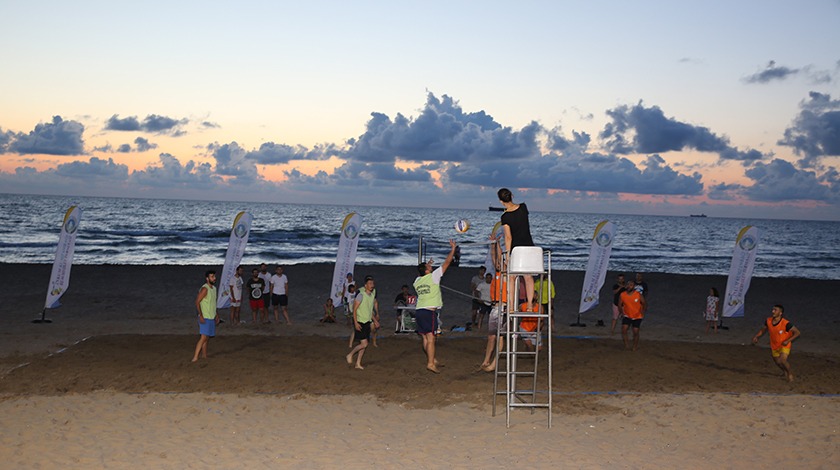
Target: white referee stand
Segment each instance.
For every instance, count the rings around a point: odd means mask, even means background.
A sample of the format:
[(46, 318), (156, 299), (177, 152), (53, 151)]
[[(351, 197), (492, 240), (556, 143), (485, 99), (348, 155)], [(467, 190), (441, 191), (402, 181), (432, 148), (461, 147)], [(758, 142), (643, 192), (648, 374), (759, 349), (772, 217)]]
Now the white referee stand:
[[(548, 310), (537, 313), (520, 311), (518, 295), (519, 291), (520, 276), (539, 276), (539, 290), (535, 294), (536, 298), (541, 299), (543, 282), (546, 278), (551, 286), (551, 253), (538, 247), (516, 247), (511, 254), (508, 270), (501, 272), (508, 287), (507, 302), (504, 306), (497, 324), (497, 336), (504, 338), (504, 351), (496, 350), (496, 367), (494, 381), (493, 416), (496, 416), (496, 405), (499, 395), (505, 395), (506, 426), (510, 428), (510, 415), (513, 408), (523, 408), (530, 409), (532, 413), (539, 407), (547, 410), (548, 428), (552, 426), (552, 357), (551, 318), (552, 301), (548, 303)], [(523, 334), (519, 329), (520, 319), (534, 316), (537, 320), (534, 341), (535, 352), (521, 349), (518, 340)], [(540, 357), (543, 353), (547, 355), (547, 361), (545, 390), (538, 390), (539, 367)], [(547, 326), (547, 340), (543, 343), (541, 330), (543, 325)], [(499, 381), (504, 378), (504, 389), (500, 390)], [(531, 388), (519, 388), (524, 384)], [(529, 378), (532, 380), (517, 380), (522, 378)], [(524, 303), (528, 299), (521, 299)]]

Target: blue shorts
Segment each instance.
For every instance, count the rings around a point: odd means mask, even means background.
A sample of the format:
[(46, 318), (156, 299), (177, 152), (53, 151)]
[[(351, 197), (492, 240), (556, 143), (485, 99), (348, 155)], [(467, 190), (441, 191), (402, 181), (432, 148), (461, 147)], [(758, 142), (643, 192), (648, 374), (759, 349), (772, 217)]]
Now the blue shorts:
[(199, 333), (204, 336), (213, 337), (215, 336), (216, 326), (215, 319), (209, 319), (205, 318), (203, 323), (197, 320), (199, 327)]
[(417, 309), (415, 312), (416, 327), (416, 333), (423, 334), (435, 333), (437, 329), (437, 320), (436, 309)]

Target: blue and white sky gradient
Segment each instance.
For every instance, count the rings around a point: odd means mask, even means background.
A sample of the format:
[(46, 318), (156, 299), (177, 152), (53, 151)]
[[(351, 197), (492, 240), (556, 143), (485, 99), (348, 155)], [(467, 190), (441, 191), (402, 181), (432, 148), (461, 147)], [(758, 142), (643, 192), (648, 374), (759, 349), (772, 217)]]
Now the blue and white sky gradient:
[(667, 2), (427, 1), (419, 2), (149, 1), (141, 3), (35, 0), (0, 3), (0, 192), (311, 203), (479, 208), (497, 204), (495, 190), (506, 185), (533, 210), (680, 215), (703, 212), (711, 216), (840, 220), (840, 0)]

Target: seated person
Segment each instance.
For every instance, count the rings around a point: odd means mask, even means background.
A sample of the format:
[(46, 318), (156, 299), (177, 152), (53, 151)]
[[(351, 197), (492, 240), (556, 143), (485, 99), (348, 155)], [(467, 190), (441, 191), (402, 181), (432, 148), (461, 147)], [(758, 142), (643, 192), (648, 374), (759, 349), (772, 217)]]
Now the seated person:
[(394, 303), (395, 306), (402, 306), (409, 305), (412, 296), (408, 287), (410, 286), (403, 284), (400, 291), (395, 298)]
[[(521, 335), (527, 351), (533, 351), (537, 348), (542, 349), (541, 336), (537, 331), (538, 321), (538, 317), (524, 317), (519, 319), (519, 330), (525, 333)], [(520, 305), (520, 311), (525, 312), (529, 311), (534, 312), (540, 312), (540, 305), (539, 298), (535, 298), (533, 301), (530, 310), (528, 307), (527, 302)]]
[(320, 322), (325, 323), (335, 323), (335, 309), (332, 298), (328, 297), (324, 305), (324, 315), (320, 321)]

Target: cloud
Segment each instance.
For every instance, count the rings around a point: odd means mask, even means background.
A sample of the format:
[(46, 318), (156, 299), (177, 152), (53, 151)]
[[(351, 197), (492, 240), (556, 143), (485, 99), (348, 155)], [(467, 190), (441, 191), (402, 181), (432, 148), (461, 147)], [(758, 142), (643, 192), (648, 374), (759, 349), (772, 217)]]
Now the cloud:
[(91, 157), (88, 162), (80, 161), (76, 161), (60, 164), (56, 167), (55, 173), (60, 176), (75, 178), (87, 181), (91, 179), (105, 179), (111, 181), (116, 181), (125, 180), (128, 175), (128, 169), (127, 165), (115, 163), (111, 158), (105, 160), (95, 157)]
[(407, 118), (400, 113), (392, 120), (385, 114), (374, 112), (367, 124), (365, 133), (355, 139), (348, 141), (349, 148), (344, 152), (343, 157), (350, 160), (366, 162), (393, 162), (397, 159), (416, 162), (431, 161), (462, 162), (492, 159), (517, 160), (539, 156), (538, 133), (543, 129), (535, 121), (516, 131), (509, 127), (503, 127), (483, 111), (465, 113), (456, 101), (446, 95), (439, 99), (429, 92), (425, 107), (417, 118)]
[(190, 122), (186, 118), (178, 120), (169, 117), (156, 115), (154, 114), (146, 116), (141, 123), (135, 115), (121, 120), (116, 113), (106, 121), (105, 129), (115, 131), (141, 131), (162, 134), (169, 134), (177, 137), (185, 134), (185, 131), (181, 130), (180, 127)]
[(160, 133), (167, 132), (180, 125), (188, 123), (188, 119), (177, 120), (168, 117), (155, 115), (149, 115), (144, 120), (142, 126), (145, 131)]
[(219, 175), (233, 177), (235, 182), (246, 184), (263, 180), (259, 174), (254, 160), (246, 158), (247, 153), (236, 141), (230, 143), (221, 145), (217, 143), (210, 144), (207, 148), (211, 153), (212, 157), (216, 160), (215, 173)]
[(619, 193), (673, 195), (697, 195), (702, 193), (703, 185), (699, 172), (688, 175), (679, 173), (665, 163), (659, 155), (649, 155), (641, 168), (628, 159), (608, 154), (579, 152), (573, 151), (561, 155), (549, 154), (538, 159), (520, 163), (490, 162), (479, 165), (463, 165), (450, 167), (446, 172), (447, 178), (454, 182), (486, 186), (509, 186), (524, 188)]
[(340, 166), (331, 174), (320, 171), (314, 176), (305, 175), (296, 170), (292, 170), (285, 172), (290, 184), (325, 186), (331, 185), (344, 187), (371, 188), (378, 190), (386, 187), (397, 188), (402, 187), (407, 195), (409, 191), (421, 188), (428, 190), (433, 180), (432, 176), (428, 169), (423, 167), (415, 169), (405, 169), (397, 168), (393, 164), (381, 162), (374, 162), (370, 163), (349, 161)]
[(123, 131), (141, 131), (140, 121), (134, 116), (122, 119), (116, 114), (107, 120), (105, 128), (106, 130)]
[(707, 194), (710, 199), (715, 200), (735, 200), (741, 195), (744, 189), (744, 186), (739, 184), (735, 184), (719, 183), (721, 184), (714, 185), (710, 187)]
[(800, 73), (803, 69), (790, 68), (785, 66), (777, 66), (775, 61), (771, 60), (764, 69), (760, 71), (748, 76), (743, 79), (746, 83), (767, 83), (775, 80), (782, 81), (790, 77), (795, 76)]
[(764, 84), (773, 81), (783, 81), (787, 79), (798, 75), (806, 77), (811, 84), (817, 85), (828, 84), (834, 81), (836, 70), (833, 72), (829, 70), (815, 70), (814, 66), (810, 65), (799, 68), (792, 68), (784, 66), (777, 66), (775, 62), (771, 60), (765, 68), (765, 69), (743, 78), (743, 81), (750, 84)]
[(632, 107), (622, 105), (605, 112), (613, 120), (606, 124), (599, 136), (603, 141), (603, 145), (610, 151), (619, 154), (649, 154), (692, 149), (703, 152), (717, 153), (721, 159), (745, 161), (754, 161), (764, 157), (761, 153), (755, 150), (742, 151), (730, 145), (727, 138), (718, 136), (705, 127), (691, 125), (666, 116), (658, 106), (647, 108), (640, 102)]
[[(158, 148), (158, 145), (149, 141), (150, 140), (140, 137), (134, 139), (135, 148), (132, 148), (131, 144), (122, 144), (117, 147), (115, 151), (119, 153), (144, 152)], [(95, 151), (108, 152), (112, 151), (112, 146), (109, 144), (103, 147), (98, 147), (94, 149)]]
[(209, 121), (202, 121), (200, 124), (201, 127), (210, 129), (217, 128), (221, 128), (221, 126), (217, 123)]
[(319, 145), (312, 149), (299, 145), (293, 146), (271, 142), (264, 143), (257, 149), (246, 151), (236, 141), (228, 144), (213, 143), (206, 147), (216, 162), (215, 172), (220, 175), (235, 177), (234, 182), (246, 184), (264, 180), (258, 173), (257, 165), (270, 165), (285, 164), (295, 160), (323, 160), (342, 152), (335, 145), (329, 144)]
[(291, 146), (284, 144), (277, 144), (273, 142), (268, 142), (261, 145), (259, 149), (250, 151), (245, 154), (245, 158), (252, 160), (259, 164), (282, 164), (290, 162), (292, 160), (317, 160), (323, 158), (323, 153), (316, 151), (312, 152), (302, 145)]
[(0, 154), (6, 153), (9, 145), (12, 141), (12, 140), (18, 135), (11, 131), (4, 131), (0, 127)]
[(137, 152), (144, 152), (158, 148), (158, 144), (152, 143), (147, 139), (141, 137), (137, 137), (134, 141), (136, 148)]
[(704, 63), (705, 62), (701, 59), (689, 57), (683, 57), (678, 60), (678, 63), (697, 65), (703, 65)]
[(159, 188), (178, 189), (196, 189), (209, 191), (215, 188), (222, 180), (215, 175), (209, 163), (197, 163), (191, 160), (184, 165), (173, 155), (166, 153), (160, 153), (158, 165), (149, 164), (144, 170), (136, 170), (131, 174), (130, 181), (139, 185)]
[(17, 134), (12, 137), (7, 133), (7, 137), (13, 139), (7, 145), (7, 150), (19, 154), (75, 155), (84, 155), (84, 142), (82, 138), (84, 127), (81, 123), (74, 121), (65, 121), (59, 116), (54, 116), (52, 122), (39, 124), (28, 134)]
[(775, 202), (793, 200), (800, 200), (829, 201), (837, 199), (837, 186), (833, 192), (831, 186), (821, 184), (814, 171), (796, 169), (790, 162), (779, 159), (774, 159), (768, 163), (758, 163), (752, 168), (746, 171), (746, 176), (755, 182), (752, 186), (744, 188), (743, 193), (752, 200), (770, 202)]
[(550, 150), (559, 151), (564, 151), (573, 147), (583, 151), (587, 149), (591, 141), (591, 136), (585, 132), (572, 131), (572, 139), (567, 139), (560, 133), (560, 129), (556, 128), (547, 133), (547, 145)]
[(828, 156), (840, 156), (840, 100), (832, 100), (830, 95), (811, 91), (808, 99), (802, 101), (799, 106), (801, 111), (784, 133), (784, 137), (776, 144), (793, 147), (795, 153), (803, 158), (798, 162), (804, 167), (812, 168), (819, 164), (822, 158)]

